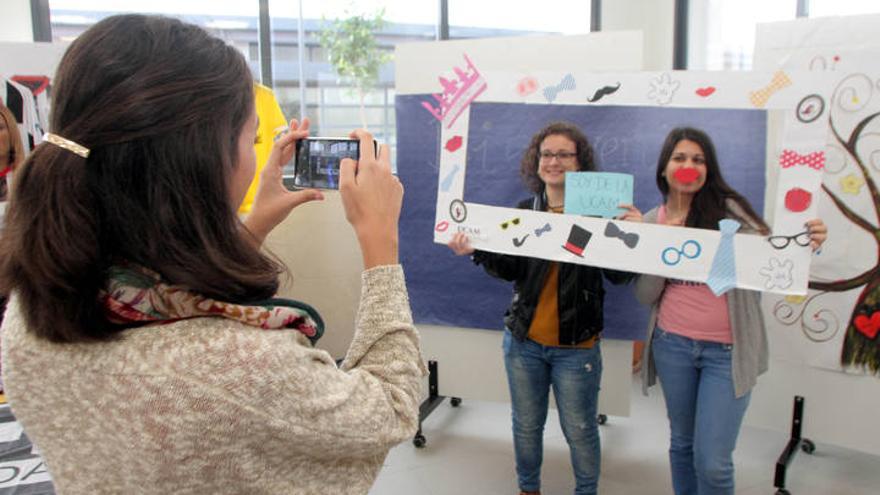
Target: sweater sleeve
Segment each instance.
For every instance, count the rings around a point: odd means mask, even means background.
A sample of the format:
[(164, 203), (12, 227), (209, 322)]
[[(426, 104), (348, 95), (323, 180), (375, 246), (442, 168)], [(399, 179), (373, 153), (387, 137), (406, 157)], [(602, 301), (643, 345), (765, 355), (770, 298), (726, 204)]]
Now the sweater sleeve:
[(665, 286), (665, 278), (659, 276), (642, 274), (638, 276), (635, 285), (635, 295), (637, 300), (644, 305), (651, 305), (656, 303), (660, 297)]
[(394, 265), (373, 268), (362, 273), (362, 290), (354, 337), (344, 361), (339, 368), (328, 352), (310, 347), (304, 336), (280, 332), (268, 332), (260, 349), (247, 359), (253, 375), (245, 377), (244, 384), (232, 386), (253, 405), (249, 411), (264, 424), (259, 433), (272, 440), (284, 440), (286, 455), (300, 454), (320, 459), (360, 458), (385, 455), (391, 447), (414, 435), (418, 427), (423, 378), (428, 372), (421, 355), (418, 335), (412, 321), (402, 266)]
[[(641, 274), (636, 279), (634, 286), (634, 291), (636, 298), (641, 304), (650, 306), (658, 302), (665, 287), (666, 279), (660, 276)], [(659, 207), (655, 207), (644, 215), (643, 219), (645, 223), (657, 223)]]
[(345, 437), (346, 450), (375, 449), (386, 449), (414, 435), (418, 428), (422, 378), (427, 375), (427, 369), (421, 356), (419, 338), (413, 323), (402, 267), (395, 265), (374, 268), (363, 273), (361, 298), (356, 320), (355, 335), (340, 370), (329, 370), (332, 376), (327, 377), (330, 403), (320, 408), (335, 419), (324, 434), (334, 437)]

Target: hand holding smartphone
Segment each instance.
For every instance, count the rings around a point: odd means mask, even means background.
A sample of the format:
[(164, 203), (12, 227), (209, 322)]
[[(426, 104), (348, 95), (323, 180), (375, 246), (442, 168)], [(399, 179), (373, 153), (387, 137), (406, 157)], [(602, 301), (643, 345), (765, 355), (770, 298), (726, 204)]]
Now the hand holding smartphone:
[(387, 145), (380, 146), (378, 155), (368, 149), (374, 141), (369, 132), (360, 129), (353, 132), (351, 136), (360, 140), (362, 153), (357, 163), (352, 160), (343, 160), (341, 164), (339, 190), (346, 218), (353, 228), (360, 244), (365, 268), (398, 263), (398, 223), (403, 194), (403, 188), (398, 178), (392, 174), (390, 159), (390, 151)]
[[(339, 169), (341, 161), (345, 158), (350, 158), (356, 161), (360, 158), (360, 141), (356, 139), (344, 138), (316, 137), (308, 137), (297, 142), (296, 151), (293, 162), (285, 165), (282, 172), (284, 185), (289, 189), (313, 188), (326, 189), (338, 189), (340, 173)], [(378, 144), (373, 140), (373, 154), (378, 153)]]

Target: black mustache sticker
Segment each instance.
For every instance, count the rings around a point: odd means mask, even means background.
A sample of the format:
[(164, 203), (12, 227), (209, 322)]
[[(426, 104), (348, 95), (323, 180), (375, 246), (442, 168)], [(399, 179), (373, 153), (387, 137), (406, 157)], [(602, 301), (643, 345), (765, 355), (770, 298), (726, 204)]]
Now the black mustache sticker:
[(618, 82), (616, 86), (605, 86), (596, 90), (592, 98), (587, 99), (588, 102), (595, 102), (599, 100), (605, 96), (615, 93), (622, 85)]

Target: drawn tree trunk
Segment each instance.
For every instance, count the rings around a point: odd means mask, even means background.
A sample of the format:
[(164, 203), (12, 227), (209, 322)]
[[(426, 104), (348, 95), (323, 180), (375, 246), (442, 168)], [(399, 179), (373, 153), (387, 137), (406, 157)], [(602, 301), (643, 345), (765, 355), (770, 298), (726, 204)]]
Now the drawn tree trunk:
[[(880, 192), (869, 167), (876, 168), (880, 165), (880, 148), (867, 149), (858, 145), (868, 135), (878, 136), (877, 132), (868, 132), (869, 126), (880, 124), (877, 118), (880, 112), (867, 113), (878, 108), (876, 102), (869, 108), (875, 88), (873, 82), (866, 74), (854, 74), (845, 78), (834, 91), (829, 109), (829, 125), (838, 144), (860, 173), (869, 193), (873, 207), (873, 219), (868, 219), (859, 214), (853, 206), (849, 205), (824, 183), (822, 188), (842, 215), (856, 226), (869, 234), (877, 245), (877, 264), (850, 278), (828, 282), (811, 281), (809, 285), (811, 289), (828, 292), (843, 292), (863, 287), (847, 324), (841, 356), (841, 364), (845, 367), (857, 367), (876, 375), (880, 375), (880, 226)], [(849, 127), (848, 123), (853, 125), (848, 135), (840, 128)]]

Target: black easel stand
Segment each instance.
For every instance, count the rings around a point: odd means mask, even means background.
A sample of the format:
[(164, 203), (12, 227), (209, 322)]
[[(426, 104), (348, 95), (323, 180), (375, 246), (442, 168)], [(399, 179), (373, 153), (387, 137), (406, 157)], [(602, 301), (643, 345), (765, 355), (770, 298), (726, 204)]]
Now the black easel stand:
[(786, 447), (779, 457), (776, 463), (774, 482), (774, 487), (777, 488), (776, 495), (790, 495), (790, 493), (785, 487), (786, 470), (788, 465), (797, 453), (798, 448), (808, 454), (812, 454), (815, 450), (815, 445), (811, 440), (801, 437), (801, 431), (803, 416), (804, 398), (801, 396), (794, 396), (794, 407), (792, 423), (791, 437)]
[[(438, 366), (436, 361), (428, 361), (429, 377), (429, 395), (420, 406), (419, 428), (413, 439), (414, 446), (421, 449), (426, 443), (426, 439), (422, 432), (422, 423), (431, 413), (446, 397), (438, 394)], [(456, 397), (450, 397), (450, 403), (452, 407), (458, 407), (463, 399)]]

